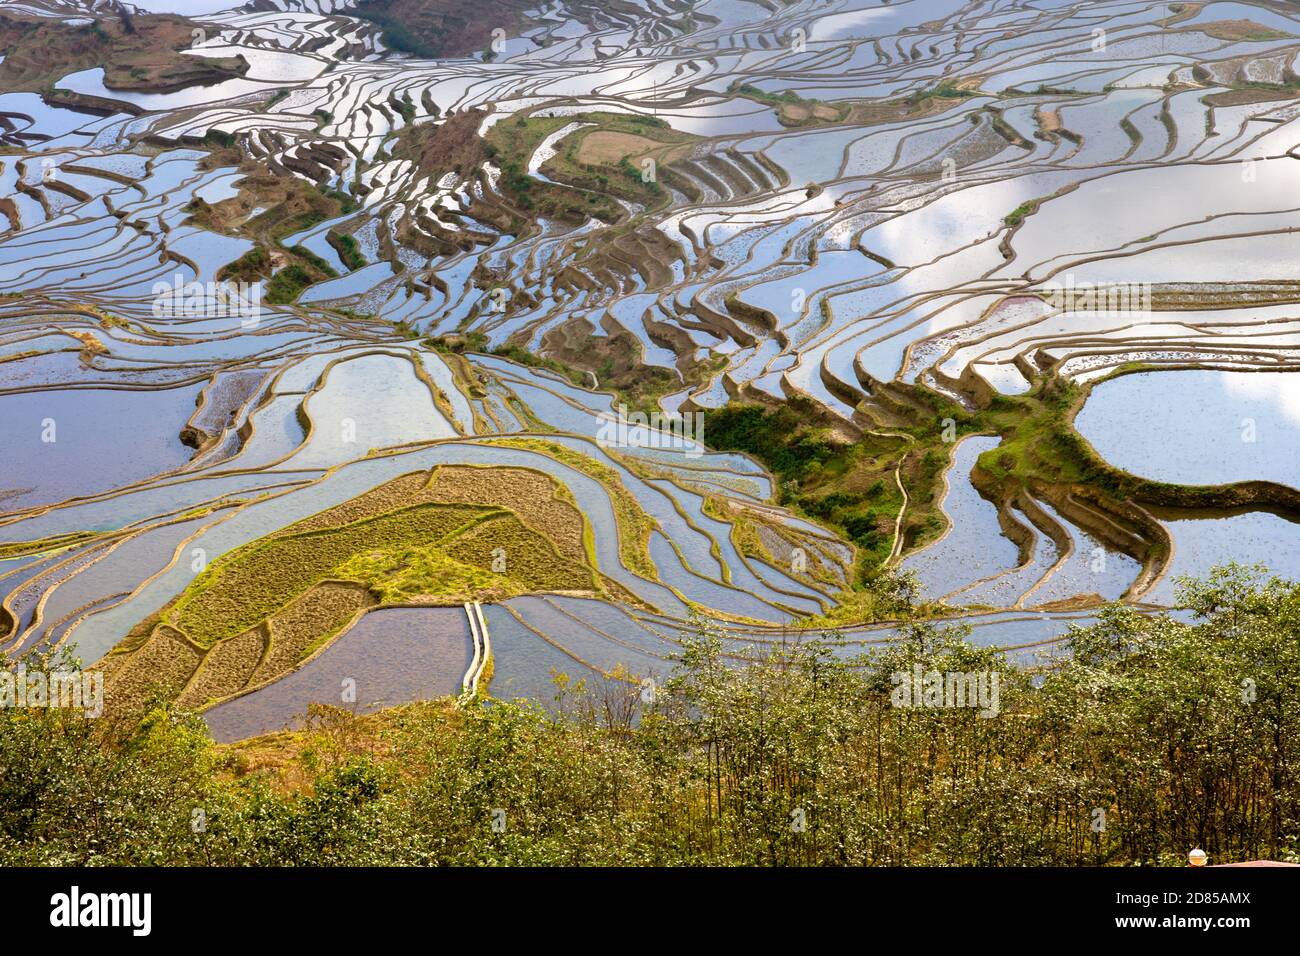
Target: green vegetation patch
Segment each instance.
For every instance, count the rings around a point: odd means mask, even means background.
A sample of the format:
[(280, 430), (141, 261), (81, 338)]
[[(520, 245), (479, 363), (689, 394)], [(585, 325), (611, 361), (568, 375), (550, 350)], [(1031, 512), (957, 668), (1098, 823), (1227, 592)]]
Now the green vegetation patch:
[(950, 80), (945, 80), (934, 86), (910, 94), (903, 100), (912, 105), (918, 105), (929, 99), (961, 99), (973, 97), (979, 95), (977, 90), (961, 88), (957, 86)]
[[(893, 546), (895, 521), (904, 502), (896, 484), (900, 479), (909, 496), (899, 530), (903, 552), (937, 538), (947, 524), (940, 507), (944, 476), (956, 441), (973, 434), (999, 435), (1001, 444), (979, 457), (973, 479), (983, 495), (1003, 505), (1025, 492), (1069, 511), (1069, 519), (1153, 568), (1166, 556), (1167, 545), (1156, 524), (1128, 505), (1132, 501), (1172, 507), (1217, 509), (1254, 506), (1300, 511), (1300, 495), (1264, 481), (1215, 486), (1186, 486), (1153, 481), (1124, 472), (1107, 463), (1074, 428), (1074, 419), (1095, 382), (1080, 386), (1051, 372), (1038, 378), (1026, 394), (1011, 396), (993, 393), (978, 408), (969, 410), (921, 386), (894, 383), (878, 386), (874, 397), (888, 413), (891, 422), (851, 440), (837, 436), (826, 412), (810, 399), (795, 396), (780, 406), (732, 403), (705, 414), (705, 437), (711, 448), (747, 452), (763, 462), (779, 480), (779, 499), (783, 504), (840, 532), (858, 547), (857, 583), (873, 587)], [(1120, 368), (1110, 376), (1143, 371), (1139, 364)], [(865, 402), (859, 412), (873, 414)]]
[[(452, 468), (446, 482), (428, 483), (426, 473), (414, 472), (239, 549), (213, 563), (177, 600), (164, 617), (202, 648), (243, 633), (270, 618), (274, 631), (290, 619), (302, 619), (300, 647), (311, 647), (318, 638), (312, 595), (355, 586), (366, 589), (385, 604), (415, 599), (460, 602), (490, 595), (495, 599), (544, 590), (601, 591), (579, 514), (564, 490), (545, 474), (519, 469), (488, 472), (475, 484), (473, 470)], [(519, 506), (526, 517), (497, 504), (526, 486), (535, 495)], [(616, 482), (617, 475), (592, 461), (595, 471)], [(557, 535), (566, 554), (556, 548)], [(460, 500), (429, 500), (441, 496)]]
[(222, 268), (217, 277), (223, 281), (246, 282), (254, 282), (270, 273), (270, 259), (265, 249), (260, 246), (255, 246), (240, 257)]
[(293, 302), (301, 292), (315, 281), (311, 272), (301, 265), (295, 263), (287, 266), (274, 274), (266, 286), (265, 293), (266, 301), (271, 304), (288, 304)]
[(344, 265), (349, 269), (354, 271), (362, 268), (368, 263), (358, 243), (354, 236), (332, 229), (327, 232), (326, 237), (327, 242), (335, 249)]
[(550, 371), (579, 386), (590, 386), (590, 378), (580, 369), (565, 365), (553, 359), (538, 355), (518, 345), (505, 343), (495, 348), (490, 348), (486, 332), (472, 330), (427, 338), (426, 343), (437, 352), (444, 354), (462, 354), (466, 352), (479, 352), (496, 355), (526, 366)]
[(289, 248), (291, 252), (307, 262), (316, 270), (328, 278), (335, 278), (339, 275), (326, 260), (303, 245), (299, 244)]
[(826, 103), (820, 100), (805, 98), (790, 89), (778, 93), (767, 91), (751, 84), (733, 84), (732, 91), (747, 98), (776, 107), (779, 120), (783, 125), (793, 127), (815, 126), (840, 122), (851, 113), (850, 106)]
[(428, 545), (446, 537), (491, 513), (491, 509), (441, 505), (420, 505), (335, 528), (273, 538), (248, 545), (208, 568), (179, 600), (172, 613), (176, 626), (201, 646), (207, 647), (219, 640), (239, 634), (263, 620), (324, 579), (338, 576), (337, 569), (357, 554), (365, 551)]
[(1005, 216), (1003, 221), (1006, 225), (1014, 227), (1019, 225), (1030, 215), (1037, 211), (1044, 198), (1040, 197), (1023, 202), (1010, 213)]
[[(973, 646), (964, 628), (922, 625), (867, 657), (845, 659), (833, 638), (786, 643), (755, 659), (738, 661), (703, 627), (686, 641), (679, 661), (652, 697), (624, 679), (557, 679), (555, 711), (505, 701), (459, 709), (446, 701), (420, 702), (366, 716), (314, 705), (305, 728), (226, 745), (214, 745), (203, 723), (181, 709), (154, 704), (115, 721), (94, 720), (75, 708), (0, 707), (0, 767), (37, 767), (41, 772), (0, 773), (0, 865), (356, 865), (1077, 866), (1184, 865), (1189, 847), (1201, 846), (1215, 863), (1265, 859), (1300, 863), (1300, 776), (1284, 770), (1300, 765), (1299, 587), (1230, 569), (1182, 588), (1191, 616), (1144, 615), (1131, 608), (1108, 608), (1095, 625), (1072, 631), (1062, 652), (1035, 674), (1012, 666), (997, 649)], [(922, 707), (893, 675), (914, 672), (978, 676), (959, 706)], [(497, 807), (509, 807), (510, 830), (502, 835), (485, 824)], [(809, 807), (807, 830), (792, 832), (791, 807)], [(196, 839), (191, 814), (204, 806), (208, 826)], [(1107, 827), (1094, 830), (1088, 808), (1105, 808)], [(185, 655), (184, 644), (158, 651)]]
[(1021, 487), (1061, 486), (1086, 486), (1117, 503), (1131, 500), (1182, 508), (1226, 508), (1252, 505), (1294, 508), (1299, 497), (1267, 482), (1248, 482), (1224, 485), (1184, 485), (1147, 480), (1117, 468), (1103, 459), (1074, 427), (1073, 421), (1093, 387), (1112, 378), (1148, 370), (1134, 362), (1088, 384), (1079, 384), (1050, 373), (1037, 381), (1028, 394), (1014, 396), (995, 394), (985, 409), (966, 416), (963, 426), (974, 431), (994, 431), (1002, 437), (1002, 444), (980, 456), (977, 469), (1007, 490)]
[(400, 603), (422, 598), (454, 596), (468, 601), (487, 593), (497, 600), (533, 591), (558, 590), (597, 590), (590, 570), (560, 557), (547, 539), (525, 525), (518, 517), (507, 512), (489, 513), (483, 520), (450, 541), (445, 540), (424, 545), (367, 548), (336, 569), (339, 577), (367, 584), (383, 603)]
[(893, 417), (889, 426), (867, 431), (854, 441), (837, 438), (820, 407), (802, 396), (776, 407), (732, 403), (706, 414), (705, 440), (712, 448), (747, 452), (763, 462), (779, 480), (779, 501), (841, 533), (859, 548), (858, 581), (869, 582), (893, 549), (895, 520), (904, 502), (897, 486), (900, 479), (909, 497), (900, 530), (904, 551), (934, 540), (947, 524), (940, 507), (944, 477), (955, 442), (971, 434), (996, 434), (1002, 442), (979, 458), (976, 475), (985, 493), (1007, 501), (1022, 491), (1055, 498), (1055, 489), (1087, 488), (1118, 506), (1130, 498), (1181, 507), (1220, 507), (1242, 505), (1254, 498), (1241, 486), (1207, 487), (1177, 486), (1139, 478), (1110, 466), (1072, 426), (1090, 388), (1047, 374), (1022, 396), (991, 395), (981, 408), (969, 410), (923, 387), (893, 383), (878, 392)]
[[(521, 116), (495, 124), (486, 135), (485, 152), (501, 169), (500, 187), (522, 209), (552, 218), (580, 220), (592, 216), (610, 224), (624, 217), (623, 209), (612, 197), (617, 197), (653, 208), (667, 203), (668, 194), (655, 178), (646, 181), (641, 171), (624, 157), (617, 160), (592, 162), (579, 159), (585, 138), (600, 131), (633, 135), (664, 148), (692, 142), (695, 138), (672, 130), (667, 123), (654, 117), (594, 112), (559, 116), (537, 114)], [(527, 173), (528, 162), (544, 138), (574, 122), (591, 125), (562, 139), (555, 156), (545, 164), (544, 172), (554, 183), (545, 183)]]
[(502, 514), (487, 518), (477, 526), (459, 537), (447, 547), (449, 556), (469, 565), (490, 567), (497, 558), (501, 558), (502, 573), (517, 584), (520, 592), (574, 589), (593, 590), (595, 585), (591, 570), (563, 558), (544, 535), (526, 525), (516, 514)]
[(927, 506), (923, 515), (918, 510), (908, 516), (925, 524), (914, 533), (936, 535), (944, 525), (933, 509), (941, 488), (941, 477), (949, 458), (940, 441), (940, 408), (930, 422), (914, 426), (924, 440), (920, 443), (905, 431), (864, 435), (855, 442), (837, 435), (820, 407), (810, 399), (798, 395), (779, 406), (733, 403), (705, 413), (704, 436), (709, 446), (718, 450), (747, 452), (763, 463), (777, 477), (779, 502), (840, 532), (858, 548), (858, 580), (869, 580), (894, 549), (896, 519), (904, 501), (894, 473), (903, 463), (910, 493)]
[(658, 580), (658, 572), (649, 555), (650, 534), (657, 528), (657, 522), (644, 511), (631, 493), (625, 487), (618, 472), (606, 465), (563, 445), (537, 438), (506, 438), (495, 443), (532, 451), (547, 455), (599, 481), (609, 494), (612, 501), (618, 528), (621, 560), (627, 569), (650, 580)]

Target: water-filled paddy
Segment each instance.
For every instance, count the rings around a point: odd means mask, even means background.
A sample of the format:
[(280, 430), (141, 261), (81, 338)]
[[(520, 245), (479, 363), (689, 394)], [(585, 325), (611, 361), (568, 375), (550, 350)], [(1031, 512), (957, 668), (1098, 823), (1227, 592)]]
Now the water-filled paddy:
[(1214, 567), (1234, 562), (1244, 566), (1261, 565), (1273, 574), (1292, 581), (1300, 579), (1300, 525), (1281, 516), (1265, 511), (1241, 512), (1219, 515), (1156, 508), (1154, 513), (1164, 522), (1174, 541), (1174, 554), (1168, 571), (1144, 598), (1155, 603), (1173, 604), (1177, 597), (1179, 576), (1205, 577)]
[(205, 719), (217, 740), (230, 740), (299, 725), (310, 703), (321, 703), (365, 713), (396, 704), (457, 694), (473, 653), (468, 620), (462, 607), (445, 608), (393, 608), (371, 611), (343, 634), (328, 649), (285, 678), (206, 711)]
[(180, 432), (194, 410), (199, 385), (165, 390), (79, 389), (0, 395), (0, 444), (5, 456), (0, 507), (11, 512), (98, 493), (177, 469), (187, 462), (194, 451), (180, 441)]
[(948, 489), (941, 505), (950, 525), (944, 538), (905, 561), (903, 566), (916, 574), (926, 594), (937, 598), (987, 577), (1015, 567), (1018, 562), (1018, 548), (1001, 533), (995, 504), (985, 499), (971, 486), (968, 477), (976, 459), (984, 452), (997, 446), (1001, 440), (995, 437), (976, 436), (964, 440), (956, 449), (948, 478)]
[[(1005, 394), (1030, 395), (1050, 370), (1088, 382), (1127, 362), (1213, 362), (1234, 370), (1131, 374), (1096, 386), (1076, 424), (1107, 460), (1142, 477), (1199, 484), (1262, 479), (1294, 485), (1296, 340), (1293, 238), (1299, 108), (1258, 84), (1284, 83), (1300, 27), (1274, 8), (1219, 0), (1168, 26), (1159, 7), (1116, 0), (1010, 8), (952, 2), (847, 3), (806, 21), (805, 10), (714, 0), (689, 19), (655, 5), (589, 22), (583, 8), (551, 9), (489, 56), (396, 57), (373, 28), (330, 0), (287, 11), (220, 12), (200, 0), (177, 8), (222, 26), (201, 51), (247, 59), (248, 77), (180, 89), (124, 92), (105, 89), (101, 71), (78, 69), (55, 85), (129, 103), (140, 114), (93, 115), (50, 105), (33, 93), (0, 94), (0, 227), (0, 508), (56, 507), (0, 527), (3, 543), (156, 524), (195, 532), (169, 568), (179, 531), (150, 530), (115, 550), (89, 540), (17, 589), (28, 567), (4, 564), (25, 622), (48, 592), (49, 626), (92, 661), (190, 584), (195, 567), (408, 472), (444, 465), (531, 467), (550, 477), (580, 515), (608, 598), (529, 594), (487, 608), (498, 651), (492, 694), (549, 699), (552, 668), (588, 675), (622, 664), (645, 672), (669, 655), (692, 610), (721, 621), (734, 648), (753, 649), (826, 603), (791, 567), (778, 528), (824, 543), (837, 562), (817, 558), (836, 582), (856, 556), (839, 532), (781, 510), (800, 495), (744, 454), (595, 443), (619, 403), (689, 410), (803, 395), (892, 479), (898, 452), (872, 430), (900, 430), (920, 445), (905, 469), (904, 541), (943, 538), (890, 564), (917, 572), (925, 596), (1002, 609), (975, 620), (975, 641), (997, 646), (1058, 639), (1066, 618), (1022, 610), (1050, 601), (1120, 598), (1140, 576), (1139, 563), (1074, 527), (1030, 488), (1006, 516), (1036, 529), (1024, 557), (968, 478), (976, 457), (999, 439), (968, 437), (957, 449), (941, 502), (915, 466), (932, 448), (932, 390), (972, 412), (991, 399), (972, 371)], [(392, 663), (416, 647), (421, 612), (377, 611), (295, 676), (213, 712), (233, 736), (332, 696), (335, 661), (362, 671), (361, 644), (410, 638), (367, 674), (359, 701), (434, 693)], [(1230, 558), (1269, 557), (1289, 572), (1293, 522), (1264, 512), (1223, 517), (1162, 516), (1175, 542), (1173, 566), (1152, 594), (1167, 601), (1170, 576)], [(275, 259), (251, 271), (291, 302), (264, 305), (255, 330), (224, 316), (158, 316), (154, 284), (214, 277), (256, 244)], [(526, 152), (453, 171), (405, 149), (411, 125), (427, 137), (472, 110), (480, 135), (526, 128), (531, 109), (564, 118), (560, 131), (526, 139)], [(639, 176), (639, 149), (586, 176), (559, 209), (570, 148), (606, 112), (647, 133), (663, 122), (681, 147), (657, 152), (658, 192)], [(1150, 310), (1056, 309), (1034, 295), (1061, 277), (1157, 285)], [(273, 189), (244, 182), (250, 164), (271, 181), (323, 184), (288, 220)], [(722, 516), (760, 508), (769, 560)], [(288, 292), (270, 276), (307, 262), (318, 282)], [(563, 450), (493, 446), (483, 436), (522, 432)], [(179, 437), (188, 422), (217, 442), (194, 459)], [(522, 348), (546, 353), (546, 372), (509, 360)], [(867, 537), (891, 536), (897, 514), (879, 512)], [(852, 630), (865, 641), (894, 636), (883, 627)], [(58, 440), (39, 441), (47, 417)]]
[(1107, 461), (1132, 473), (1155, 480), (1193, 484), (1215, 484), (1261, 478), (1300, 487), (1300, 464), (1295, 453), (1300, 440), (1300, 376), (1289, 373), (1220, 371), (1198, 369), (1125, 375), (1095, 386), (1074, 424)]

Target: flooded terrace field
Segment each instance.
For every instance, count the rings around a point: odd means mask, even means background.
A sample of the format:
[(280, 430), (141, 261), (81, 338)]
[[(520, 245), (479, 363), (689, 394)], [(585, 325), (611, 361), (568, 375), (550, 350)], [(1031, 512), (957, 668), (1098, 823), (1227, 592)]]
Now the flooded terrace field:
[[(200, 82), (125, 82), (113, 63), (77, 66), (37, 84), (23, 50), (0, 73), (0, 641), (10, 654), (58, 646), (104, 668), (124, 709), (158, 692), (204, 713), (222, 740), (284, 727), (355, 679), (358, 708), (460, 693), (475, 674), (493, 696), (551, 700), (554, 674), (660, 680), (701, 626), (721, 628), (735, 658), (834, 626), (859, 650), (897, 637), (895, 622), (854, 618), (874, 587), (904, 572), (941, 614), (974, 620), (977, 640), (1025, 661), (1111, 600), (1157, 609), (1176, 605), (1175, 578), (1235, 559), (1297, 574), (1300, 275), (1297, 271), (1300, 18), (1273, 2), (806, 0), (772, 7), (738, 0), (662, 1), (540, 3), (501, 38), (429, 55), (402, 51), (347, 0), (226, 4), (186, 4), (198, 41), (168, 56), (238, 64)], [(53, 20), (106, 16), (84, 0), (0, 0), (0, 13)]]

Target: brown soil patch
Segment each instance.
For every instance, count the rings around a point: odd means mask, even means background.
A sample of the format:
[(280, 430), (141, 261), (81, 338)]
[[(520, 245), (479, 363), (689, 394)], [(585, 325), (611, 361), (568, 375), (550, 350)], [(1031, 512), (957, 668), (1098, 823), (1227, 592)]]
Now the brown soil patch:
[(262, 168), (251, 160), (243, 161), (236, 150), (222, 149), (210, 154), (208, 168), (220, 165), (238, 165), (247, 175), (236, 183), (238, 194), (212, 205), (196, 197), (185, 208), (189, 215), (187, 222), (211, 231), (254, 240), (255, 247), (236, 260), (223, 266), (217, 273), (218, 280), (251, 282), (267, 278), (291, 261), (303, 267), (316, 282), (325, 277), (313, 261), (279, 247), (279, 239), (352, 210), (338, 194), (329, 194), (298, 178)]
[(1035, 114), (1037, 121), (1044, 132), (1053, 133), (1059, 131), (1061, 127), (1061, 120), (1059, 111), (1039, 108)]
[(796, 126), (811, 122), (837, 122), (841, 116), (840, 111), (834, 107), (824, 103), (816, 102), (799, 102), (781, 104), (779, 111), (780, 120), (787, 125)]
[(642, 155), (663, 145), (645, 137), (630, 133), (606, 130), (596, 130), (583, 137), (576, 153), (577, 160), (584, 163), (610, 165), (619, 163), (622, 159)]
[(1063, 599), (1031, 605), (1032, 609), (1038, 611), (1071, 611), (1084, 610), (1100, 606), (1106, 603), (1100, 594), (1093, 593), (1091, 594), (1082, 594)]
[(375, 23), (382, 29), (385, 44), (391, 48), (428, 58), (466, 55), (490, 48), (493, 29), (500, 28), (515, 36), (526, 22), (521, 13), (537, 7), (529, 0), (362, 0), (350, 14)]
[(1292, 100), (1300, 96), (1300, 91), (1289, 89), (1271, 89), (1249, 88), (1245, 89), (1223, 91), (1206, 95), (1203, 99), (1209, 105), (1216, 108), (1237, 106), (1268, 102)]
[(488, 113), (483, 109), (473, 109), (454, 114), (437, 125), (427, 123), (406, 127), (400, 134), (393, 152), (395, 156), (411, 159), (418, 166), (416, 176), (440, 177), (451, 170), (466, 177), (485, 160), (486, 154), (484, 142), (476, 132)]
[(1284, 38), (1289, 35), (1246, 19), (1216, 21), (1196, 25), (1193, 29), (1216, 39), (1229, 40), (1263, 40)]
[(507, 560), (507, 576), (529, 590), (590, 592), (596, 589), (592, 571), (581, 562), (567, 561), (558, 554), (553, 541), (522, 523), (516, 515), (502, 514), (487, 519), (452, 542), (447, 550), (448, 556), (465, 564), (481, 568), (490, 568), (497, 556), (504, 554)]
[(243, 688), (252, 676), (264, 652), (265, 642), (261, 627), (217, 644), (207, 654), (196, 675), (177, 701), (179, 707), (190, 709), (201, 707), (208, 701), (228, 696)]
[(365, 587), (338, 582), (325, 582), (312, 588), (283, 610), (272, 616), (268, 622), (271, 634), (271, 649), (265, 661), (257, 668), (250, 681), (254, 686), (279, 676), (299, 663), (318, 643), (343, 627), (362, 609), (375, 603)]
[(396, 509), (435, 500), (431, 495), (422, 493), (430, 478), (427, 472), (420, 471), (395, 478), (357, 497), (302, 520), (268, 537), (282, 537), (305, 532), (322, 530), (377, 516)]
[[(238, 194), (215, 205), (196, 198), (187, 208), (196, 224), (214, 231), (260, 237), (279, 237), (296, 231), (318, 221), (336, 217), (342, 211), (340, 202), (296, 178), (271, 174), (255, 166), (249, 165), (242, 168), (250, 174), (237, 182)], [(250, 220), (249, 215), (258, 207), (265, 210)]]
[(919, 102), (913, 103), (902, 100), (878, 103), (862, 103), (852, 105), (845, 119), (846, 124), (857, 125), (867, 125), (896, 122), (907, 119), (922, 118), (943, 113), (960, 105), (965, 99), (957, 97), (926, 97)]
[(0, 89), (43, 92), (68, 73), (103, 66), (108, 89), (156, 92), (168, 92), (194, 85), (220, 81), (247, 72), (248, 64), (240, 58), (209, 58), (179, 53), (192, 45), (197, 22), (175, 15), (132, 15), (123, 11), (113, 11), (88, 24), (71, 24), (55, 18), (0, 15), (0, 52), (6, 56), (0, 67)]
[(1161, 26), (1166, 28), (1194, 18), (1199, 15), (1204, 5), (1203, 3), (1172, 3), (1168, 5), (1166, 18), (1160, 22)]
[(168, 700), (174, 699), (180, 692), (202, 660), (202, 654), (175, 629), (167, 625), (159, 625), (154, 628), (147, 641), (121, 665), (108, 675), (105, 693), (105, 711), (114, 714), (131, 713), (156, 693)]
[(563, 557), (580, 564), (586, 559), (582, 538), (584, 522), (580, 513), (575, 506), (556, 497), (556, 488), (546, 475), (521, 469), (478, 468), (470, 466), (443, 466), (436, 471), (430, 490), (432, 500), (453, 504), (499, 505), (511, 508), (528, 527), (544, 534)]
[(592, 325), (584, 317), (574, 317), (548, 331), (542, 339), (542, 353), (567, 366), (590, 371), (596, 374), (600, 389), (613, 389), (630, 408), (649, 407), (658, 397), (682, 386), (679, 377), (665, 368), (644, 364), (641, 341), (616, 323), (607, 320), (604, 324), (605, 336), (596, 336)]

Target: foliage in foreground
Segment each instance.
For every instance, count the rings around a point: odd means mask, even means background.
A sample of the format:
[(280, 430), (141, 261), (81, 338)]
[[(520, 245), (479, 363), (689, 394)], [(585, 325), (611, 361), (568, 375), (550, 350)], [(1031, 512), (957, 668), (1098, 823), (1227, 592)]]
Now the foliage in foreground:
[[(745, 667), (726, 657), (707, 630), (684, 652), (676, 674), (646, 705), (640, 687), (617, 681), (587, 689), (560, 681), (555, 715), (508, 703), (457, 710), (444, 703), (416, 705), (370, 717), (319, 712), (307, 732), (228, 747), (213, 745), (197, 718), (155, 707), (138, 725), (112, 727), (62, 711), (0, 709), (0, 863), (11, 864), (1108, 864), (1180, 862), (1198, 845), (1216, 862), (1253, 858), (1296, 859), (1300, 832), (1300, 792), (1295, 775), (1300, 739), (1300, 587), (1231, 566), (1185, 588), (1188, 621), (1115, 607), (1070, 639), (1070, 656), (1035, 674), (1007, 666), (999, 654), (967, 644), (961, 631), (916, 624), (909, 639), (848, 665), (822, 640), (789, 647)], [(916, 709), (891, 706), (892, 674), (917, 664), (943, 672), (998, 671), (999, 715), (986, 718), (973, 709)]]

